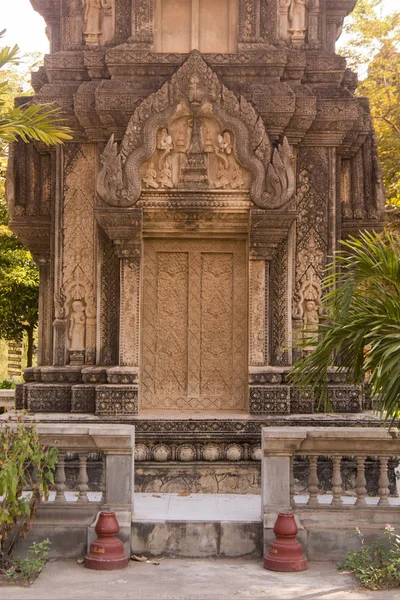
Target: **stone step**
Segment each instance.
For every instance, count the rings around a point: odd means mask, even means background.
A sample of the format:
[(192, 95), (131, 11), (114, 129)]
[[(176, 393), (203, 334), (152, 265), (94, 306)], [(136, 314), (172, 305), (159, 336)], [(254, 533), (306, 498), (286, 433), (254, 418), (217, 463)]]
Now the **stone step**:
[(187, 496), (176, 494), (137, 494), (135, 496), (135, 511), (133, 515), (131, 544), (132, 554), (159, 557), (165, 556), (201, 558), (214, 557), (234, 557), (250, 555), (262, 556), (263, 531), (261, 517), (261, 496), (227, 494), (191, 494)]

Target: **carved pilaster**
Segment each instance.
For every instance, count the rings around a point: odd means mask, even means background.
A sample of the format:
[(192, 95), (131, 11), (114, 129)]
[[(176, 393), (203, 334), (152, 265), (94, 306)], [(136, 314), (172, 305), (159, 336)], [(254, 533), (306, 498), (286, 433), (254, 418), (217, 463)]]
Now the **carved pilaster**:
[(349, 159), (344, 159), (344, 157), (341, 161), (340, 180), (340, 191), (341, 213), (344, 218), (352, 218), (351, 195), (351, 163)]
[(39, 262), (40, 281), (39, 296), (39, 313), (38, 336), (38, 365), (52, 365), (52, 346), (53, 296), (50, 260), (44, 260)]
[(353, 219), (362, 219), (366, 217), (364, 194), (364, 169), (362, 151), (360, 149), (351, 161), (352, 173), (352, 201)]
[(247, 43), (257, 41), (259, 38), (259, 26), (260, 0), (239, 0), (239, 43)]
[(326, 50), (329, 52), (335, 52), (336, 42), (342, 30), (343, 22), (343, 16), (339, 15), (327, 15), (326, 20)]
[(96, 319), (95, 274), (96, 265), (95, 254), (95, 223), (94, 212), (95, 206), (96, 148), (95, 144), (71, 145), (65, 152), (64, 163), (64, 181), (62, 227), (63, 231), (62, 248), (62, 280), (59, 298), (63, 306), (61, 310), (66, 334), (64, 342), (74, 363), (96, 364)]
[(119, 356), (120, 366), (139, 366), (139, 307), (140, 275), (140, 244), (123, 245), (117, 244), (117, 253), (120, 257), (121, 279), (120, 306), (120, 349)]
[[(335, 215), (336, 191), (336, 158), (334, 149), (320, 148), (301, 148), (297, 157), (298, 183), (296, 201), (298, 216), (296, 229), (295, 272), (293, 296), (293, 329), (298, 331), (318, 319), (319, 299), (315, 295), (307, 299), (314, 303), (306, 314), (304, 303), (307, 301), (302, 290), (306, 289), (308, 280), (315, 282), (315, 286), (319, 286), (324, 274), (329, 247), (333, 245), (328, 224), (328, 214)], [(336, 225), (332, 223), (332, 236)], [(298, 351), (294, 350), (294, 355), (298, 358)]]
[(66, 320), (62, 319), (56, 318), (53, 324), (53, 366), (64, 366), (66, 363), (66, 349), (65, 345), (66, 331)]
[(289, 364), (290, 358), (288, 353), (289, 341), (289, 312), (288, 308), (289, 258), (289, 240), (287, 237), (279, 244), (271, 266), (271, 326), (272, 330), (271, 335), (271, 364), (275, 366), (285, 366)]
[(265, 354), (266, 342), (265, 344), (266, 332), (266, 263), (262, 260), (250, 260), (250, 334), (249, 338), (250, 356), (250, 366), (264, 366), (266, 357)]
[(102, 365), (118, 365), (118, 357), (119, 323), (120, 297), (120, 279), (119, 266), (120, 260), (115, 251), (115, 247), (113, 243), (101, 229), (99, 231), (99, 257), (100, 267), (99, 272), (100, 282), (98, 283), (99, 293), (99, 342), (98, 346), (99, 350), (99, 357), (98, 362)]
[(279, 17), (278, 24), (279, 22), (278, 29), (278, 36), (280, 40), (284, 41), (288, 40), (289, 36), (289, 31), (288, 33), (289, 25), (289, 9), (291, 0), (278, 0), (278, 7)]
[(133, 0), (132, 31), (132, 37), (133, 41), (150, 45), (153, 44), (154, 14), (154, 6), (155, 0)]
[(307, 4), (308, 14), (308, 33), (307, 37), (309, 46), (314, 48), (319, 42), (319, 24), (320, 4), (320, 0), (308, 0)]
[(120, 44), (127, 41), (132, 34), (132, 0), (117, 0), (115, 8), (115, 24), (114, 43)]
[(329, 190), (328, 207), (328, 229), (329, 231), (328, 246), (327, 250), (328, 256), (332, 256), (336, 250), (337, 242), (337, 192), (336, 188), (337, 180), (337, 169), (336, 148), (330, 147), (328, 151)]

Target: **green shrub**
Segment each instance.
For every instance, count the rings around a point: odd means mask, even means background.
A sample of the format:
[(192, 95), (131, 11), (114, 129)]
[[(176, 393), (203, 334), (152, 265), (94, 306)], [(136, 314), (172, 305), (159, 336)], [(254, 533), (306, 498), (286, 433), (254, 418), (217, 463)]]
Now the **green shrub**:
[(17, 558), (13, 561), (12, 565), (6, 573), (7, 577), (11, 583), (16, 584), (21, 583), (26, 585), (33, 582), (43, 569), (48, 559), (51, 543), (47, 538), (41, 542), (32, 544), (29, 549), (29, 556), (25, 558)]
[[(54, 483), (53, 474), (57, 460), (57, 450), (53, 448), (46, 448), (40, 440), (36, 427), (30, 422), (25, 422), (23, 416), (19, 416), (17, 422), (12, 426), (6, 422), (0, 422), (0, 566), (7, 569), (11, 563), (12, 555), (16, 544), (20, 537), (25, 537), (30, 527), (42, 498), (47, 498), (50, 484)], [(23, 494), (23, 490), (29, 490), (29, 494)]]
[(16, 384), (15, 383), (13, 380), (9, 379), (5, 379), (1, 381), (0, 382), (0, 389), (14, 389)]
[(400, 535), (396, 534), (394, 529), (390, 524), (386, 524), (383, 537), (378, 537), (371, 545), (365, 545), (361, 532), (357, 528), (356, 530), (361, 540), (362, 547), (359, 551), (349, 552), (344, 562), (339, 565), (339, 570), (348, 570), (352, 572), (360, 583), (365, 587), (372, 590), (388, 589), (400, 586)]

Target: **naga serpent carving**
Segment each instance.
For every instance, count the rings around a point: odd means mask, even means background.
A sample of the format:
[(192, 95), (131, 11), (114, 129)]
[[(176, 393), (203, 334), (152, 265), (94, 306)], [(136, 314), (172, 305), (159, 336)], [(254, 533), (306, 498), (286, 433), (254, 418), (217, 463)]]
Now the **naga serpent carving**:
[(262, 120), (253, 107), (243, 96), (239, 98), (218, 81), (218, 77), (208, 66), (198, 51), (193, 51), (171, 79), (139, 105), (132, 116), (119, 149), (113, 135), (109, 140), (101, 157), (101, 168), (98, 176), (97, 191), (104, 202), (111, 206), (126, 207), (134, 205), (140, 197), (142, 188), (141, 166), (152, 157), (157, 147), (157, 132), (162, 128), (168, 129), (169, 124), (179, 118), (211, 118), (218, 121), (222, 131), (233, 132), (232, 150), (237, 163), (251, 174), (250, 196), (255, 205), (262, 208), (279, 208), (291, 199), (295, 190), (295, 178), (292, 164), (293, 156), (286, 137), (279, 144), (272, 146)]

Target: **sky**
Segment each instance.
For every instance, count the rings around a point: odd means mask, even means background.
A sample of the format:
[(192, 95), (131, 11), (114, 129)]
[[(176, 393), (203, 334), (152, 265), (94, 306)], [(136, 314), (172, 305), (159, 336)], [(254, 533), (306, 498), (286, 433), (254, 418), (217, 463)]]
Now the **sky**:
[[(47, 38), (45, 34), (45, 26), (43, 18), (33, 10), (29, 0), (0, 0), (0, 30), (7, 29), (7, 34), (5, 40), (8, 45), (18, 44), (22, 52), (40, 51), (46, 54), (49, 50), (49, 46)], [(384, 0), (383, 5), (388, 13), (399, 7), (399, 0)]]

